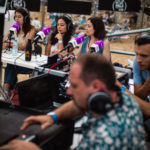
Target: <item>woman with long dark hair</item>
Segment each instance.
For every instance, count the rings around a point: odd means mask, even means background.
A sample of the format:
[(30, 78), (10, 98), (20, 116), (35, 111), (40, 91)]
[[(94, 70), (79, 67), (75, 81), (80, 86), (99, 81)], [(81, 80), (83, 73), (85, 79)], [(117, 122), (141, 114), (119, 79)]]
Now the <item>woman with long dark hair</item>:
[[(29, 39), (33, 39), (35, 35), (35, 29), (31, 24), (30, 20), (30, 16), (28, 10), (24, 8), (18, 8), (17, 10), (16, 8), (14, 15), (14, 19), (16, 22), (16, 23), (20, 24), (20, 27), (15, 36), (15, 38), (18, 42), (18, 50), (20, 50), (24, 51), (26, 47), (28, 40)], [(14, 88), (13, 87), (17, 81), (17, 74), (20, 73), (27, 73), (32, 71), (28, 69), (23, 67), (16, 66), (9, 64), (7, 64), (7, 66), (5, 70), (5, 74), (4, 79), (5, 87), (6, 91), (9, 91), (10, 88)], [(9, 36), (10, 32), (9, 30), (8, 32), (5, 36), (3, 40), (4, 41), (8, 39), (8, 34)], [(3, 49), (6, 49), (9, 45), (9, 44), (4, 42), (3, 45)]]
[(47, 47), (46, 54), (47, 55), (49, 56), (50, 55), (54, 53), (56, 53), (63, 49), (68, 43), (72, 38), (73, 32), (73, 24), (71, 18), (68, 16), (60, 16), (57, 20), (56, 28), (54, 30), (51, 36)]
[[(14, 15), (14, 19), (16, 22), (16, 23), (20, 24), (20, 26), (19, 30), (18, 30), (15, 38), (18, 40), (18, 49), (20, 50), (24, 50), (26, 47), (28, 40), (29, 39), (33, 40), (32, 39), (34, 38), (35, 34), (35, 28), (31, 25), (30, 16), (28, 10), (24, 8), (18, 8), (17, 10), (16, 8)], [(3, 40), (3, 41), (7, 40), (8, 36), (10, 33), (10, 31), (8, 31), (8, 32), (5, 36)], [(3, 49), (6, 49), (9, 45), (9, 44), (4, 42), (3, 47)]]

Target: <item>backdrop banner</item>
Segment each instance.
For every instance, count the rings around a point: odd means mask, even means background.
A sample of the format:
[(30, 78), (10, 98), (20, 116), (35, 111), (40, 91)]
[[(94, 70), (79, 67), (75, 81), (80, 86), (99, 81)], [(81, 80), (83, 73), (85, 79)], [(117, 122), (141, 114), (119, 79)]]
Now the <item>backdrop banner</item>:
[(20, 7), (22, 7), (26, 8), (30, 11), (40, 11), (40, 0), (9, 0), (9, 8), (10, 10), (14, 10)]
[(118, 11), (134, 11), (139, 12), (141, 8), (141, 4), (140, 0), (99, 0), (99, 8), (97, 9), (101, 10), (105, 10)]
[(48, 12), (55, 12), (64, 13), (79, 14), (85, 14), (89, 15), (91, 12), (92, 3), (91, 2), (87, 2), (72, 0), (68, 1), (70, 0), (48, 0)]

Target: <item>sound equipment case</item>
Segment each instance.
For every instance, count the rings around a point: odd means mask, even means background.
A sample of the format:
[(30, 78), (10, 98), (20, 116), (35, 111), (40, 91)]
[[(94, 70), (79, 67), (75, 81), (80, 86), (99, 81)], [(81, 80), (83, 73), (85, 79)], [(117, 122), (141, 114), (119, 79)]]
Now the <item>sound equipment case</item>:
[(41, 115), (42, 113), (35, 110), (19, 106), (14, 105), (0, 101), (0, 136), (0, 145), (6, 144), (11, 140), (17, 138), (21, 135), (25, 134), (26, 135), (35, 135), (35, 137), (33, 140), (34, 143), (41, 147), (45, 150), (67, 150), (72, 143), (73, 133), (74, 124), (72, 120), (63, 122), (56, 124), (53, 125), (45, 130), (41, 130), (39, 124), (36, 124), (31, 126), (24, 131), (20, 131), (20, 128), (25, 118), (31, 115)]

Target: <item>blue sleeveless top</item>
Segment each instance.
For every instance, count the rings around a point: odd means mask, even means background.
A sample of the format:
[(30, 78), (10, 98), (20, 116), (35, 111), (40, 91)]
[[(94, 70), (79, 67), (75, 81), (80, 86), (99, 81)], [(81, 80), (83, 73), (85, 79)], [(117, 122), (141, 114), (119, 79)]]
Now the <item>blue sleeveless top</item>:
[[(86, 49), (89, 41), (91, 39), (89, 38), (91, 37), (87, 36), (84, 41), (82, 45), (82, 47), (80, 53), (81, 54), (82, 54), (86, 53)], [(102, 49), (101, 47), (97, 53), (102, 54), (103, 50), (103, 46)]]

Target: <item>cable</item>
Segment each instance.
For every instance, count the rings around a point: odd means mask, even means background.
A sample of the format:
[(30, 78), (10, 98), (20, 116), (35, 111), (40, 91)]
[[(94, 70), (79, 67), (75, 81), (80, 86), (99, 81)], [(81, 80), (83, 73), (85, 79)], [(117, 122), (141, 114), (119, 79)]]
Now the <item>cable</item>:
[(0, 92), (2, 95), (5, 101), (6, 102), (10, 103), (10, 99), (8, 95), (5, 91), (1, 85), (0, 83)]
[(70, 56), (65, 59), (56, 63), (49, 68), (48, 72), (50, 72), (51, 69), (57, 66), (61, 63), (73, 58), (74, 58), (74, 56)]
[(14, 66), (16, 66), (16, 60), (20, 58), (24, 53), (25, 55), (25, 52), (22, 52), (19, 56), (15, 58), (14, 62)]

